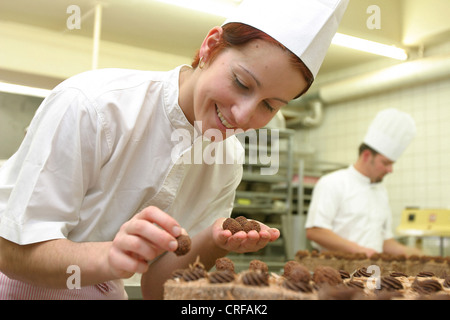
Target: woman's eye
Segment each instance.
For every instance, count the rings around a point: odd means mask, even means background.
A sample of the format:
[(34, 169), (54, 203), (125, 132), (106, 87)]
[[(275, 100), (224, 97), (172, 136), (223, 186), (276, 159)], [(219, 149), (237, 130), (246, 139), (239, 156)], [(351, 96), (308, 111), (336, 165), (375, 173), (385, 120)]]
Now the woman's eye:
[[(247, 91), (251, 89), (250, 88), (246, 86), (246, 85), (242, 83), (236, 75), (234, 75), (234, 81), (237, 87), (238, 87), (242, 89)], [(271, 112), (274, 112), (275, 110), (267, 101), (263, 101), (263, 104), (265, 108)]]
[(275, 109), (266, 101), (263, 102), (265, 107), (271, 112), (273, 112)]
[(235, 82), (237, 85), (239, 87), (245, 90), (246, 90), (250, 89), (242, 83), (236, 76), (235, 78)]

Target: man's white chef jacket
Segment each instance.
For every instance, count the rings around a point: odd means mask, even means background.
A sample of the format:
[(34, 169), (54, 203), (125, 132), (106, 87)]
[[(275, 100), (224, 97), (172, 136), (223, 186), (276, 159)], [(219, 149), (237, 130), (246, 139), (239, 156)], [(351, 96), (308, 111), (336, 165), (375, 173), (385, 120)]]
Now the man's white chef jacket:
[[(348, 168), (336, 171), (322, 177), (314, 187), (312, 200), (309, 209), (305, 228), (318, 227), (329, 229), (344, 238), (357, 243), (362, 246), (374, 249), (378, 252), (382, 252), (383, 241), (393, 237), (391, 226), (391, 211), (387, 191), (381, 183), (371, 183), (370, 179), (357, 171), (352, 165)], [(316, 248), (321, 249), (317, 243), (312, 243)]]
[[(71, 78), (59, 85), (41, 105), (19, 150), (0, 169), (0, 236), (19, 244), (28, 244), (52, 239), (67, 238), (73, 241), (105, 241), (113, 239), (121, 225), (146, 206), (156, 206), (173, 216), (191, 236), (210, 225), (217, 218), (231, 213), (236, 188), (242, 177), (243, 148), (235, 136), (225, 140), (227, 163), (232, 159), (236, 160), (234, 164), (190, 164), (193, 149), (201, 153), (202, 139), (195, 139), (194, 128), (187, 120), (178, 104), (180, 67), (168, 72), (159, 72), (113, 69), (106, 69), (86, 72)], [(184, 133), (184, 137), (177, 134), (173, 132)]]

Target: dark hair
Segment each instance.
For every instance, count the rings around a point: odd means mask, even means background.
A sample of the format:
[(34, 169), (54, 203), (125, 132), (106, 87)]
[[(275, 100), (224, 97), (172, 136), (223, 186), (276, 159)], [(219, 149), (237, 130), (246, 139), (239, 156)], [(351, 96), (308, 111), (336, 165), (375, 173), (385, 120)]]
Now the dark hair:
[(361, 155), (365, 150), (369, 150), (372, 154), (374, 156), (375, 156), (380, 153), (374, 149), (366, 144), (364, 143), (362, 143), (359, 148), (359, 155)]
[[(292, 65), (300, 71), (304, 77), (308, 85), (306, 87), (296, 98), (299, 97), (308, 91), (314, 80), (314, 78), (311, 72), (299, 57), (298, 57), (279, 42), (260, 30), (245, 24), (239, 23), (228, 23), (222, 27), (223, 31), (222, 37), (210, 54), (209, 61), (212, 62), (223, 49), (243, 45), (253, 40), (264, 40), (274, 44), (286, 51), (290, 53)], [(199, 52), (197, 52), (192, 63), (192, 67), (196, 68), (200, 61)]]

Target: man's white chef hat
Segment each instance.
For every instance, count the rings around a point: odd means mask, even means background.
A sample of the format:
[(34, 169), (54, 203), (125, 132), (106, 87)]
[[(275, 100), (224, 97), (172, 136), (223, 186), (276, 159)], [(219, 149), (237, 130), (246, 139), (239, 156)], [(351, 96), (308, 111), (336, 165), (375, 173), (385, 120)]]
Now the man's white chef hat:
[(388, 158), (393, 161), (397, 161), (400, 156), (405, 150), (416, 135), (416, 126), (413, 118), (408, 114), (393, 108), (380, 111), (372, 122), (364, 139), (364, 143)]
[(244, 0), (231, 17), (226, 20), (223, 25), (233, 22), (247, 24), (264, 32), (279, 42), (301, 59), (311, 72), (315, 78), (324, 59), (333, 37), (344, 14), (349, 0)]

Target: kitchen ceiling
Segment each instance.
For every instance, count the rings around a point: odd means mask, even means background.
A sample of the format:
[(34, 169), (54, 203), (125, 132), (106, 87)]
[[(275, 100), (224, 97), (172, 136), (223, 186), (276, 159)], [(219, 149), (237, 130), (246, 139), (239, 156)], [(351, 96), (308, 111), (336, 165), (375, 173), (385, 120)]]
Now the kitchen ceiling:
[[(153, 0), (101, 0), (103, 5), (101, 39), (104, 40), (188, 57), (192, 57), (210, 28), (220, 24), (224, 21), (223, 17), (212, 15), (178, 7)], [(427, 45), (448, 40), (450, 33), (450, 23), (447, 14), (450, 10), (450, 0), (351, 0), (338, 32), (391, 45), (399, 46), (415, 51), (419, 45)], [(88, 38), (93, 36), (94, 16), (93, 9), (98, 1), (87, 0), (3, 0), (0, 3), (0, 20), (36, 26), (60, 32), (67, 32), (66, 21), (70, 15), (66, 9), (71, 5), (78, 5), (83, 16), (80, 29), (69, 31)], [(325, 73), (385, 58), (332, 45), (324, 62), (321, 73)], [(367, 24), (373, 13), (366, 10), (374, 4), (379, 8), (380, 29), (370, 29)], [(236, 2), (236, 0), (210, 0), (212, 1), (223, 1)]]

